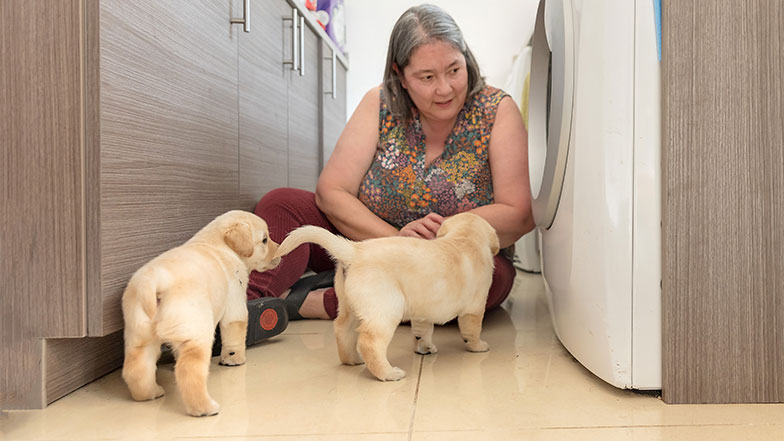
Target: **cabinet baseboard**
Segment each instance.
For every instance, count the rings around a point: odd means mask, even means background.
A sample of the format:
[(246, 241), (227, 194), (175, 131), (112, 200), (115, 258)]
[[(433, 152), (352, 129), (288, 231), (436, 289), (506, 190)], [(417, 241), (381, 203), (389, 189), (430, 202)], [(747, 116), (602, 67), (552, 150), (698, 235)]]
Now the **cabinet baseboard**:
[(46, 366), (44, 383), (46, 403), (49, 404), (87, 384), (119, 368), (123, 361), (123, 332), (119, 331), (102, 337), (48, 339), (45, 344), (45, 360)]

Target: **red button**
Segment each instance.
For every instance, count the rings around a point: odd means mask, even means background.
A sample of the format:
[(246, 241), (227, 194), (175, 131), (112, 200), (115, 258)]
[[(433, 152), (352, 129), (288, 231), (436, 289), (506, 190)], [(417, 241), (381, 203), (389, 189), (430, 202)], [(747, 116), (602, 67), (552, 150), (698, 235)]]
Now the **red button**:
[(260, 321), (260, 325), (264, 330), (269, 331), (275, 328), (278, 322), (278, 316), (277, 312), (273, 309), (266, 309), (261, 315), (259, 321)]

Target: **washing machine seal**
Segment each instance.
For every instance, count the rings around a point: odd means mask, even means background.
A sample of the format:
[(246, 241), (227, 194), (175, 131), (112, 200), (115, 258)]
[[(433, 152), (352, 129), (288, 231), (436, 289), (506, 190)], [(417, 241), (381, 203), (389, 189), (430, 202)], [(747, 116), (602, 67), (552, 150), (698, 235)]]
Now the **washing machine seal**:
[(573, 14), (570, 0), (542, 0), (539, 5), (534, 33), (531, 65), (529, 103), (529, 157), (533, 214), (537, 226), (548, 230), (554, 222), (560, 198), (569, 150), (574, 94), (574, 70), (575, 60)]

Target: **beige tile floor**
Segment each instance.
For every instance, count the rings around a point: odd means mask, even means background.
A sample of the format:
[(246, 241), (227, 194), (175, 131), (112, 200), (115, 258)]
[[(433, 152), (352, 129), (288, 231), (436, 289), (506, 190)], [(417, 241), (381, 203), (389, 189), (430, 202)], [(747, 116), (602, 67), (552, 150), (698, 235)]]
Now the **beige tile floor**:
[(784, 405), (667, 405), (655, 396), (616, 389), (603, 383), (575, 361), (559, 343), (551, 327), (540, 276), (519, 273), (510, 301), (486, 316), (484, 338), (491, 346), (490, 352), (478, 354), (465, 352), (456, 325), (437, 327), (434, 338), (440, 353), (426, 356), (415, 355), (409, 327), (401, 325), (390, 347), (390, 361), (408, 372), (400, 382), (384, 383), (375, 380), (362, 366), (350, 367), (338, 363), (330, 321), (302, 321), (292, 323), (285, 333), (248, 351), (248, 364), (238, 367), (221, 367), (214, 358), (208, 386), (213, 396), (222, 405), (220, 415), (196, 419), (185, 415), (180, 397), (176, 391), (171, 364), (160, 366), (158, 378), (168, 395), (152, 402), (132, 402), (118, 370), (39, 411), (11, 411), (0, 414), (0, 439), (5, 440), (243, 440), (399, 441), (526, 440), (546, 441), (615, 440), (784, 440)]

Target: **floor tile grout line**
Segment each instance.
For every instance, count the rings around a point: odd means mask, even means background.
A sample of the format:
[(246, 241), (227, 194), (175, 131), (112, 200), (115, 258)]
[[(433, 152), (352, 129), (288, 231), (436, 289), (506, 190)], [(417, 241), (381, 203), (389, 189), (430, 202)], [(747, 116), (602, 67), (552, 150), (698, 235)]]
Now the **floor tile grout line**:
[(551, 430), (555, 431), (566, 430), (595, 430), (618, 429), (644, 429), (667, 428), (704, 428), (711, 427), (715, 428), (730, 427), (774, 426), (779, 426), (782, 424), (774, 423), (701, 423), (691, 424), (677, 423), (675, 424), (651, 424), (629, 425), (610, 425), (592, 426), (588, 425), (584, 426), (556, 426), (534, 427), (524, 430), (535, 430), (542, 431)]
[(243, 439), (266, 438), (286, 438), (297, 437), (306, 439), (309, 438), (323, 438), (325, 435), (330, 436), (353, 435), (377, 435), (400, 434), (405, 432), (393, 431), (369, 431), (367, 432), (346, 432), (324, 433), (292, 433), (253, 435), (224, 435), (217, 438), (213, 435), (206, 435), (180, 436), (170, 439), (173, 441), (199, 440), (232, 439), (239, 438)]
[[(498, 431), (524, 432), (535, 431), (540, 432), (551, 431), (613, 430), (618, 429), (646, 429), (669, 428), (704, 428), (711, 427), (715, 428), (730, 427), (761, 427), (782, 426), (782, 424), (776, 423), (700, 423), (696, 424), (654, 424), (632, 425), (575, 426), (536, 426), (506, 429)], [(459, 433), (486, 432), (486, 429), (475, 428), (475, 429), (468, 428), (466, 429), (428, 430), (419, 431), (419, 433)]]
[(409, 428), (408, 441), (412, 441), (414, 424), (418, 398), (421, 382), (424, 360), (424, 355), (419, 355), (420, 359), (419, 369), (413, 404)]

